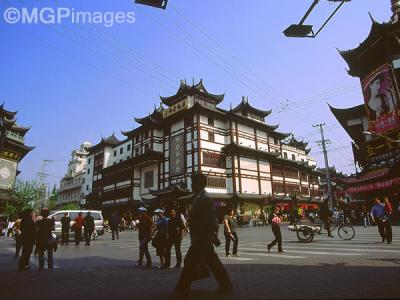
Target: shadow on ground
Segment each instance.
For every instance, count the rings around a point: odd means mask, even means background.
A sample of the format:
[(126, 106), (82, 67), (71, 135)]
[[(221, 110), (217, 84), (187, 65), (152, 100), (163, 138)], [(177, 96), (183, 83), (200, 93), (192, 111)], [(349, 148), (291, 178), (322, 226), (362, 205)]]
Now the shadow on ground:
[[(213, 278), (195, 282), (192, 287), (192, 291), (189, 299), (296, 299), (369, 298), (396, 298), (400, 297), (398, 286), (399, 267), (394, 266), (380, 267), (361, 267), (347, 266), (341, 263), (326, 263), (315, 266), (299, 266), (276, 264), (247, 264), (225, 265), (236, 289), (229, 295), (217, 295), (212, 292), (217, 286)], [(19, 299), (64, 300), (77, 299), (116, 300), (139, 299), (167, 299), (176, 284), (180, 271), (171, 269), (165, 270), (137, 268), (131, 260), (123, 260), (92, 256), (84, 258), (74, 258), (72, 268), (40, 271), (36, 269), (25, 272), (14, 271), (15, 261), (6, 268), (0, 269), (0, 299), (10, 300)], [(58, 258), (56, 263), (61, 266), (71, 263), (71, 259)], [(12, 261), (12, 255), (0, 254), (0, 261)], [(399, 259), (393, 258), (393, 262), (399, 263)]]

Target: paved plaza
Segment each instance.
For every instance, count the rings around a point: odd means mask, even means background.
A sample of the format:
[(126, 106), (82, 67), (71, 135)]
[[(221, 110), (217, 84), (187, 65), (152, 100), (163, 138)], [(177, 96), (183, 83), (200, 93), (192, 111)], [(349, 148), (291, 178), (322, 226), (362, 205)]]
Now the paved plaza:
[[(217, 250), (232, 279), (235, 289), (232, 294), (220, 296), (213, 293), (216, 283), (212, 278), (194, 283), (192, 288), (191, 299), (229, 299), (304, 298), (399, 298), (398, 281), (400, 271), (400, 227), (393, 227), (394, 236), (392, 245), (381, 244), (376, 227), (367, 228), (357, 227), (355, 238), (351, 241), (341, 241), (336, 234), (334, 239), (317, 235), (312, 243), (307, 244), (299, 243), (294, 232), (289, 232), (286, 226), (282, 228), (285, 254), (278, 253), (276, 248), (266, 253), (266, 242), (272, 240), (271, 227), (256, 227), (252, 228), (240, 228), (238, 232), (240, 258), (226, 258), (224, 254), (224, 242)], [(31, 257), (31, 270), (26, 272), (17, 272), (17, 259), (13, 258), (14, 244), (12, 239), (1, 237), (0, 242), (0, 299), (91, 299), (167, 299), (177, 281), (180, 271), (172, 269), (162, 270), (157, 269), (158, 263), (154, 248), (150, 246), (154, 266), (150, 269), (134, 267), (138, 254), (138, 245), (137, 232), (130, 231), (121, 233), (120, 240), (112, 241), (110, 234), (99, 237), (89, 248), (83, 244), (77, 247), (72, 244), (68, 246), (60, 246), (55, 255), (55, 270), (37, 271), (37, 257)], [(190, 240), (186, 236), (182, 248), (184, 254), (187, 250)]]

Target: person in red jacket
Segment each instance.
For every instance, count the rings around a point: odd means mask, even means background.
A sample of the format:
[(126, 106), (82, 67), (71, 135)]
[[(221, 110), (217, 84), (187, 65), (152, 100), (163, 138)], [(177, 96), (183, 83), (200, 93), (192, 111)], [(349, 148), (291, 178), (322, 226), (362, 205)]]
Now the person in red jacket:
[(74, 225), (73, 225), (75, 236), (75, 245), (78, 246), (81, 240), (82, 236), (82, 229), (84, 221), (84, 217), (82, 216), (82, 212), (79, 212), (78, 216), (74, 219)]

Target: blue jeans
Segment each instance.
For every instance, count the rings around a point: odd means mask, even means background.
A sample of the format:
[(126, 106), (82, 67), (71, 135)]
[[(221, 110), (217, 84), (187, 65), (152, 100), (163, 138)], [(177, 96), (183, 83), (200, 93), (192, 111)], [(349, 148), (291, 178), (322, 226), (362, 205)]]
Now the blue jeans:
[(53, 246), (48, 246), (48, 248), (40, 248), (39, 251), (39, 269), (44, 269), (44, 254), (47, 250), (48, 258), (48, 268), (51, 269), (53, 268), (53, 263), (54, 265), (53, 258)]
[(364, 227), (367, 227), (368, 226), (369, 228), (370, 224), (369, 217), (367, 216), (365, 216), (363, 217), (364, 221)]

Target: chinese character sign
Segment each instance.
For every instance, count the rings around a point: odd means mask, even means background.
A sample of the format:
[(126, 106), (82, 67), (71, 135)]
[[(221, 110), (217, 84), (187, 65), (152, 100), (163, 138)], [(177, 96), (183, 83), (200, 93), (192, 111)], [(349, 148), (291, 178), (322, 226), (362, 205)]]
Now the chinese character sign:
[(392, 69), (388, 63), (379, 68), (362, 80), (362, 88), (369, 121), (369, 131), (377, 133), (384, 133), (400, 127), (400, 119), (399, 114), (400, 112), (399, 97), (396, 87)]

